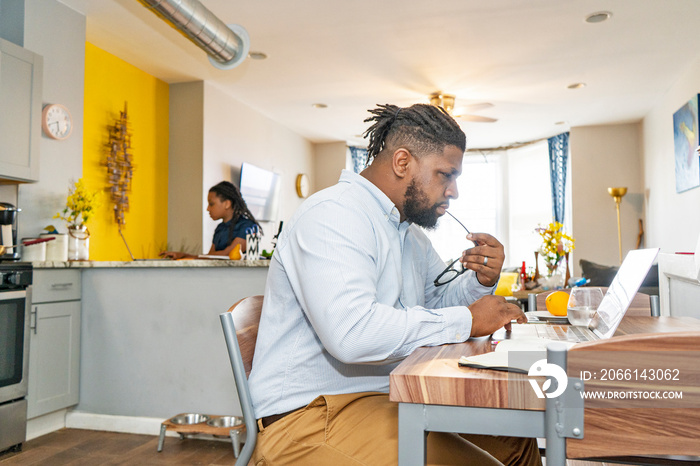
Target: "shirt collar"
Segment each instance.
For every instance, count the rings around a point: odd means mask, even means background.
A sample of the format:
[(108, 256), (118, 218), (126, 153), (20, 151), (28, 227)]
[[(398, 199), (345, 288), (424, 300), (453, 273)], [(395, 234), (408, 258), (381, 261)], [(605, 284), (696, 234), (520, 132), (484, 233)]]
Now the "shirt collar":
[(385, 193), (369, 180), (362, 176), (349, 170), (344, 169), (341, 173), (340, 182), (346, 182), (357, 185), (365, 189), (368, 194), (377, 202), (384, 215), (396, 228), (400, 228), (400, 215), (398, 209)]

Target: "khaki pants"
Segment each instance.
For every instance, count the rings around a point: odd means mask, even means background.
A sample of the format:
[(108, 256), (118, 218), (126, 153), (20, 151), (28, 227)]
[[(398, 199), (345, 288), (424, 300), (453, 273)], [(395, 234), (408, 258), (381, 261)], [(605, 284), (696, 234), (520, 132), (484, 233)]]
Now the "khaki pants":
[[(261, 422), (253, 459), (256, 465), (303, 465), (307, 466), (382, 465), (396, 465), (398, 461), (398, 404), (390, 401), (386, 393), (358, 393), (342, 395), (320, 396), (307, 406), (288, 415), (263, 430)], [(427, 441), (428, 464), (455, 465), (542, 465), (536, 439), (526, 439), (477, 435), (461, 435), (446, 433), (430, 432)]]

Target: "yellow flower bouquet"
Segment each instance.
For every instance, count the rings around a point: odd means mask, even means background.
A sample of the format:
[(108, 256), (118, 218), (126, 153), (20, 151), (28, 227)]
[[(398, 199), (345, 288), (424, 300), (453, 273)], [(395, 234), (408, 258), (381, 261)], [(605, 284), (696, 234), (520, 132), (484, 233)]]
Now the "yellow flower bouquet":
[(65, 220), (68, 224), (68, 229), (80, 229), (84, 228), (86, 224), (99, 206), (100, 204), (100, 191), (88, 191), (81, 177), (75, 184), (73, 188), (69, 190), (69, 194), (66, 203), (66, 207), (60, 212), (53, 217)]
[(550, 276), (555, 272), (564, 257), (570, 252), (575, 249), (575, 239), (563, 232), (563, 224), (557, 222), (552, 222), (546, 227), (539, 227), (534, 230), (542, 237), (543, 242), (539, 250), (547, 266)]

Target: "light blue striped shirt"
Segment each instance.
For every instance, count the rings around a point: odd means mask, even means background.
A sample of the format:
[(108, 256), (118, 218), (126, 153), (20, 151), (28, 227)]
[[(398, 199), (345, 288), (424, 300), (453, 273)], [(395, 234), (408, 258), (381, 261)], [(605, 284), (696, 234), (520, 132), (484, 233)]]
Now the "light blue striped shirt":
[(249, 383), (256, 416), (261, 417), (282, 413), (307, 405), (317, 396), (372, 391), (389, 392), (389, 374), (399, 362), (418, 347), (466, 341), (471, 332), (471, 314), (466, 306), (483, 296), (492, 293), (494, 288), (481, 286), (471, 270), (447, 285), (435, 288), (433, 282), (445, 266), (420, 228), (407, 222), (400, 223), (398, 210), (386, 195), (366, 178), (344, 170), (338, 184), (315, 194), (306, 200), (283, 229), (270, 265), (258, 337)]

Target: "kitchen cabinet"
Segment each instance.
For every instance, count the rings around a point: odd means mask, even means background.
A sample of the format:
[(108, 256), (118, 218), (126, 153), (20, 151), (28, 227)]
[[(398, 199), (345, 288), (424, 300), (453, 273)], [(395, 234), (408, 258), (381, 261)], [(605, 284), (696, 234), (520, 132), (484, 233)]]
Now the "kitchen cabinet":
[(6, 40), (0, 39), (0, 110), (0, 178), (22, 181), (38, 181), (39, 173), (39, 148), (41, 125), (41, 93), (43, 66), (42, 57)]
[(33, 278), (29, 362), (28, 395), (28, 415), (29, 419), (77, 404), (79, 400), (79, 387), (81, 308), (81, 275), (79, 270), (35, 270)]

